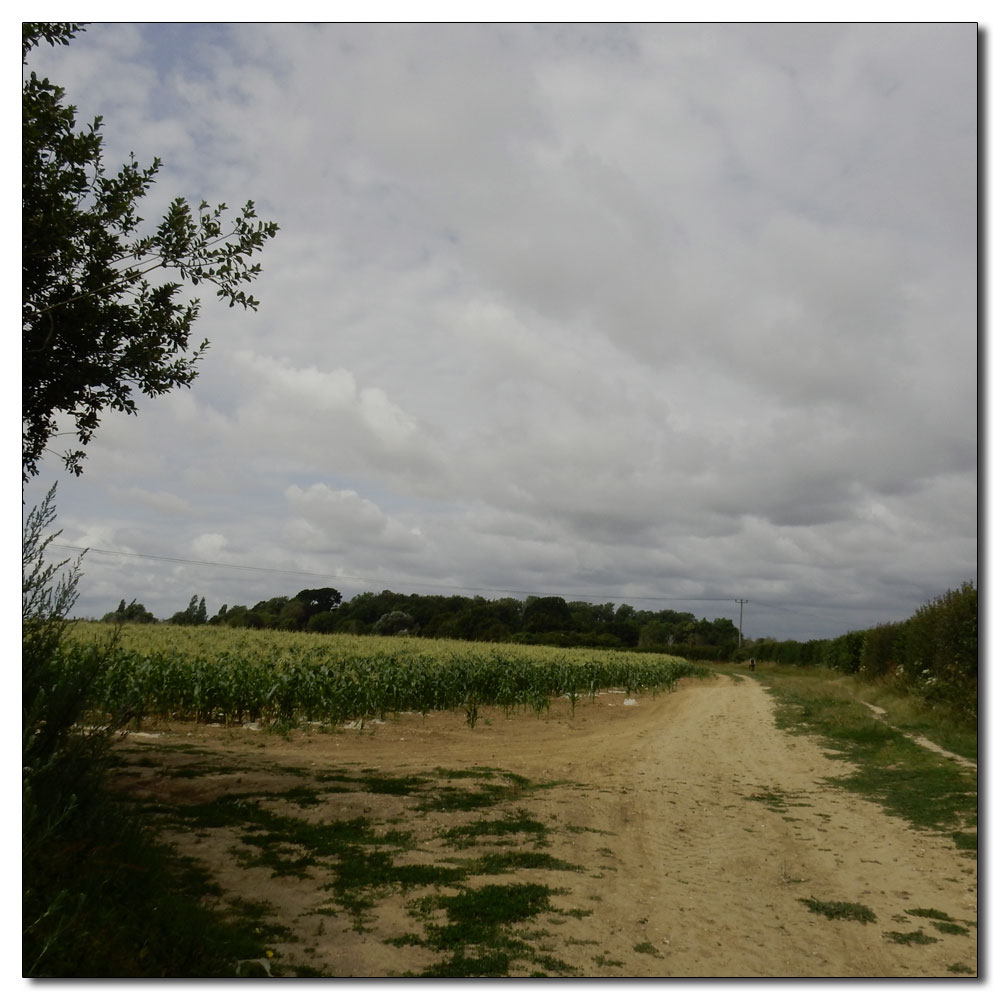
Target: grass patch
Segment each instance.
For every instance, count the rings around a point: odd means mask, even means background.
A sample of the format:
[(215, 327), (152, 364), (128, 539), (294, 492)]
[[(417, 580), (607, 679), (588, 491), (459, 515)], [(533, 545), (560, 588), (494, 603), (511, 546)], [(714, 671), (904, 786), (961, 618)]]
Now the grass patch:
[(910, 932), (898, 932), (894, 931), (884, 932), (883, 937), (888, 940), (894, 943), (909, 945), (914, 944), (922, 944), (920, 945), (935, 943), (938, 939), (927, 935), (921, 930)]
[(971, 852), (978, 852), (978, 832), (970, 833), (962, 831), (953, 831), (950, 835), (958, 849)]
[(623, 967), (625, 962), (609, 958), (608, 958), (606, 952), (605, 954), (594, 956), (594, 963), (599, 967)]
[(525, 938), (526, 932), (516, 933), (514, 925), (525, 923), (551, 909), (550, 898), (554, 890), (537, 883), (518, 883), (510, 885), (488, 885), (478, 888), (461, 888), (456, 895), (428, 897), (420, 909), (426, 918), (442, 910), (448, 921), (443, 924), (427, 924), (425, 938), (409, 942), (452, 954), (422, 971), (421, 977), (495, 977), (511, 975), (515, 962), (539, 965), (542, 970), (569, 973), (575, 970), (560, 960), (540, 953)]
[(543, 823), (534, 819), (523, 809), (498, 819), (492, 820), (479, 820), (475, 822), (453, 827), (443, 833), (444, 839), (460, 846), (467, 846), (482, 838), (490, 838), (501, 839), (523, 835), (531, 836), (540, 845), (546, 840), (546, 828)]
[(489, 853), (469, 863), (469, 871), (474, 874), (499, 874), (519, 870), (539, 869), (556, 870), (583, 871), (581, 866), (560, 860), (547, 853), (541, 852), (512, 851), (501, 853)]
[(904, 911), (909, 915), (931, 919), (944, 920), (951, 920), (950, 916), (946, 913), (937, 909), (927, 908), (916, 908)]
[(954, 963), (947, 966), (947, 971), (957, 974), (964, 975), (975, 975), (975, 971), (971, 968), (963, 963)]
[(822, 915), (831, 920), (836, 919), (854, 920), (864, 923), (875, 922), (877, 918), (872, 910), (863, 904), (847, 902), (823, 901), (810, 897), (798, 899), (803, 903), (814, 913)]
[(968, 928), (952, 922), (936, 921), (932, 921), (932, 926), (941, 933), (955, 935), (969, 935)]
[(370, 776), (366, 776), (361, 779), (361, 783), (366, 790), (373, 793), (400, 796), (407, 796), (415, 794), (426, 786), (427, 779), (418, 777)]
[(549, 900), (553, 890), (544, 885), (529, 883), (521, 883), (512, 885), (489, 885), (476, 889), (463, 889), (455, 896), (440, 899), (440, 906), (447, 914), (451, 927), (462, 927), (465, 931), (464, 941), (485, 940), (496, 927), (527, 920), (551, 908)]
[[(449, 785), (435, 788), (416, 808), (421, 812), (436, 811), (482, 811), (517, 799), (537, 787), (528, 779), (510, 772), (495, 771), (486, 767), (472, 770), (445, 771), (439, 768), (438, 773), (450, 779), (463, 780), (474, 779), (477, 783), (474, 787)], [(498, 777), (504, 783), (495, 783)]]
[[(778, 699), (777, 724), (785, 728), (803, 730), (819, 736), (836, 755), (854, 765), (853, 773), (830, 782), (880, 803), (889, 812), (902, 817), (914, 826), (946, 833), (971, 850), (974, 835), (964, 832), (978, 824), (978, 791), (976, 775), (962, 766), (914, 743), (902, 732), (878, 718), (859, 700), (857, 685), (848, 677), (826, 669), (775, 668), (762, 675), (761, 680)], [(904, 713), (897, 706), (897, 717)]]

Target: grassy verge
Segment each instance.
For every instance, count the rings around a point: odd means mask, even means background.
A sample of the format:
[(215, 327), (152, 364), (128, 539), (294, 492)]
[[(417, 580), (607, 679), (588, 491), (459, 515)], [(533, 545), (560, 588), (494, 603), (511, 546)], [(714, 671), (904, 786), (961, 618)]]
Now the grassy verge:
[[(916, 743), (910, 736), (924, 736), (945, 749), (975, 761), (977, 733), (974, 727), (935, 714), (916, 698), (903, 696), (825, 668), (801, 668), (764, 665), (754, 676), (777, 698), (777, 725), (817, 735), (833, 753), (855, 765), (852, 773), (833, 782), (878, 802), (887, 810), (915, 826), (949, 835), (962, 850), (977, 850), (978, 804), (977, 772)], [(885, 713), (876, 715), (867, 705), (881, 706)], [(720, 667), (721, 672), (743, 673), (735, 668)]]

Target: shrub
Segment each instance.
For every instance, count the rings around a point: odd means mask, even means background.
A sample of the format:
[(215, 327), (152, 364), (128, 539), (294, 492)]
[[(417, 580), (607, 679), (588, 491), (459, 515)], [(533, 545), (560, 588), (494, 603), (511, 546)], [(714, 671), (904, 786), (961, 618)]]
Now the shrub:
[(47, 953), (57, 953), (72, 935), (73, 922), (86, 900), (52, 876), (53, 864), (86, 842), (101, 788), (112, 731), (111, 721), (102, 726), (80, 726), (93, 702), (95, 685), (110, 658), (113, 644), (72, 647), (65, 642), (68, 614), (76, 600), (82, 555), (73, 563), (48, 564), (47, 547), (59, 534), (46, 535), (55, 517), (55, 486), (25, 520), (22, 539), (22, 861), (25, 975), (30, 975)]

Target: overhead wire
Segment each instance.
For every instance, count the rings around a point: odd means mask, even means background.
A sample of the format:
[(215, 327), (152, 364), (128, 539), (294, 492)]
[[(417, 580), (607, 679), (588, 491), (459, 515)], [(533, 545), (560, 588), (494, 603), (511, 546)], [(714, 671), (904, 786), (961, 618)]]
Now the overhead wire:
[[(132, 558), (146, 559), (201, 566), (219, 569), (230, 569), (289, 576), (299, 576), (337, 581), (346, 580), (388, 587), (428, 587), (428, 582), (417, 583), (402, 581), (389, 582), (371, 578), (338, 573), (318, 573), (310, 571), (255, 566), (135, 552), (128, 552), (54, 542), (52, 546), (77, 551)], [(650, 596), (628, 595), (560, 593), (563, 598), (590, 599), (603, 598), (616, 601), (665, 601), (695, 603), (710, 602), (732, 602), (735, 598), (714, 596), (703, 597), (655, 595)], [(539, 595), (539, 591), (499, 587), (471, 587), (456, 585), (448, 585), (451, 589), (479, 593), (483, 592), (509, 594)]]
[[(345, 581), (387, 588), (409, 587), (425, 589), (432, 585), (426, 582), (386, 581), (340, 573), (319, 573), (296, 569), (284, 569), (153, 554), (72, 545), (53, 541), (53, 547), (127, 558), (144, 559), (207, 567), (215, 569), (235, 570), (286, 576), (295, 576), (332, 581)], [(699, 603), (734, 602), (736, 598), (723, 596), (627, 595), (567, 593), (555, 595), (535, 590), (484, 586), (474, 587), (448, 585), (445, 589), (464, 592), (533, 596), (560, 596), (564, 598), (596, 601), (600, 600), (620, 602)], [(754, 598), (747, 603), (781, 612), (811, 618), (852, 628), (859, 628), (857, 621), (849, 621), (826, 614), (807, 611), (801, 607), (789, 607)]]

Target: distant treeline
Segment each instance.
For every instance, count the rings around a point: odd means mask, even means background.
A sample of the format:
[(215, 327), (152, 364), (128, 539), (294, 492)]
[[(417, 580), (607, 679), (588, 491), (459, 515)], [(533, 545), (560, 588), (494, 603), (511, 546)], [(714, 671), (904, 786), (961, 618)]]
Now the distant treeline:
[(926, 603), (905, 621), (878, 625), (870, 629), (850, 632), (835, 638), (802, 642), (765, 640), (754, 642), (742, 650), (744, 657), (753, 656), (759, 661), (802, 666), (826, 666), (848, 673), (859, 673), (919, 691), (927, 700), (949, 702), (970, 718), (977, 716), (978, 696), (978, 589), (970, 581)]
[[(345, 603), (334, 588), (302, 590), (293, 597), (281, 596), (262, 601), (251, 607), (223, 605), (215, 615), (209, 617), (204, 598), (194, 594), (186, 610), (179, 611), (165, 621), (177, 624), (201, 624), (311, 632), (393, 635), (403, 634), (480, 641), (672, 651), (691, 659), (729, 659), (736, 650), (740, 632), (730, 619), (698, 620), (691, 612), (637, 610), (627, 604), (594, 604), (551, 596), (489, 600), (479, 597), (402, 594), (389, 591), (361, 593)], [(104, 615), (104, 622), (152, 622), (157, 619), (135, 600), (127, 605), (123, 599), (117, 610)]]

